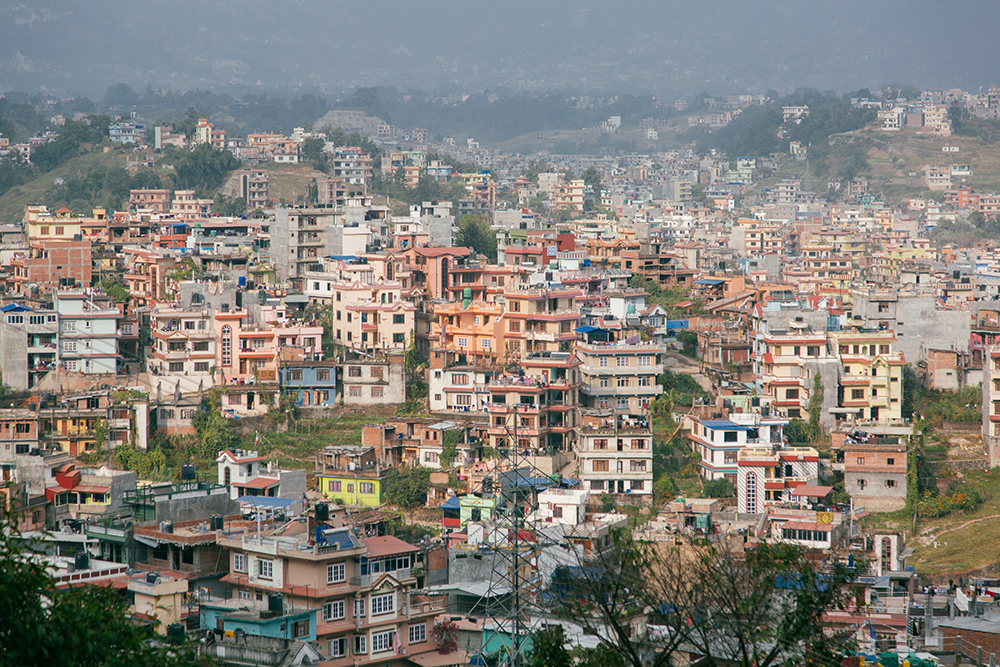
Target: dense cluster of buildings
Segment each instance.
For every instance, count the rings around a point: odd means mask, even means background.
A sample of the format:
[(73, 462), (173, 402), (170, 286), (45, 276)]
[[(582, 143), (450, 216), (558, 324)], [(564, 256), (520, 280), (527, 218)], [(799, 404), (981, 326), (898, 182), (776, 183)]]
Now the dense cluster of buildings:
[[(308, 133), (258, 134), (235, 140), (202, 119), (194, 141), (232, 150), (247, 163), (234, 180), (259, 217), (219, 217), (193, 191), (132, 190), (127, 211), (95, 210), (88, 215), (31, 204), (18, 223), (0, 226), (0, 370), (5, 385), (28, 396), (19, 407), (0, 408), (0, 472), (7, 492), (27, 509), (24, 530), (58, 529), (48, 538), (61, 581), (108, 581), (131, 592), (135, 617), (160, 629), (212, 630), (216, 658), (235, 661), (323, 660), (327, 665), (469, 665), (465, 651), (441, 658), (431, 630), (456, 604), (475, 635), (481, 582), (496, 575), (486, 554), (506, 549), (490, 488), (513, 484), (529, 496), (521, 518), (541, 533), (530, 575), (545, 583), (570, 555), (588, 555), (628, 521), (602, 505), (652, 507), (654, 490), (654, 422), (670, 413), (683, 440), (704, 483), (733, 490), (731, 501), (676, 498), (639, 532), (649, 540), (673, 541), (689, 534), (720, 541), (792, 543), (825, 555), (871, 557), (863, 583), (867, 606), (832, 614), (824, 623), (891, 640), (934, 630), (909, 625), (914, 579), (903, 534), (862, 529), (864, 515), (903, 508), (911, 484), (907, 372), (930, 389), (949, 392), (982, 382), (984, 457), (1000, 461), (1000, 253), (995, 242), (934, 247), (928, 238), (937, 225), (1000, 210), (993, 197), (946, 184), (945, 200), (882, 201), (859, 179), (829, 185), (848, 194), (832, 204), (794, 179), (759, 185), (781, 156), (727, 158), (681, 151), (616, 159), (567, 158), (559, 167), (597, 170), (604, 188), (555, 170), (526, 178), (523, 162), (469, 142), (460, 155), (484, 170), (460, 175), (419, 147), (386, 153), (379, 168), (416, 186), (425, 173), (442, 183), (461, 177), (469, 199), (423, 202), (402, 214), (366, 195), (376, 166), (361, 148), (328, 145), (331, 173), (310, 206), (272, 208), (265, 162), (296, 163)], [(376, 410), (418, 399), (433, 417), (373, 417), (354, 446), (331, 441), (305, 469), (286, 469), (248, 449), (221, 450), (210, 480), (185, 467), (180, 484), (150, 484), (134, 472), (84, 465), (119, 446), (147, 449), (153, 436), (191, 436), (201, 410), (247, 423), (297, 408), (311, 415), (339, 405)], [(440, 508), (444, 538), (409, 544), (389, 534), (398, 516), (385, 508), (389, 471), (415, 466), (431, 468), (427, 505)], [(947, 137), (946, 100), (932, 96), (902, 108), (880, 106), (879, 123), (919, 124)], [(462, 211), (486, 211), (497, 257), (455, 245)], [(696, 369), (701, 388), (688, 404), (664, 389), (674, 368)], [(831, 453), (789, 440), (789, 429), (807, 424), (831, 436)], [(426, 142), (426, 131), (383, 127), (379, 140)], [(139, 123), (118, 122), (113, 135), (122, 142), (144, 141)], [(153, 128), (156, 148), (186, 143), (166, 128)], [(811, 110), (806, 106), (782, 109), (785, 125), (804, 122)], [(748, 96), (728, 101), (727, 115), (763, 100)], [(842, 496), (824, 482), (842, 478)], [(1000, 99), (992, 88), (983, 109)], [(807, 149), (790, 145), (790, 160)]]

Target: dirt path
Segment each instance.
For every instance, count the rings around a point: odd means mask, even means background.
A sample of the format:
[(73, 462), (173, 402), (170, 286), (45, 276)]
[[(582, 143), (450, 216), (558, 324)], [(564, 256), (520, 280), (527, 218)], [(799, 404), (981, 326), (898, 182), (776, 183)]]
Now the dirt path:
[(970, 520), (937, 532), (932, 531), (935, 540), (940, 540), (941, 536), (961, 529), (970, 525), (989, 520), (995, 520), (1000, 519), (1000, 514), (996, 514), (988, 516)]

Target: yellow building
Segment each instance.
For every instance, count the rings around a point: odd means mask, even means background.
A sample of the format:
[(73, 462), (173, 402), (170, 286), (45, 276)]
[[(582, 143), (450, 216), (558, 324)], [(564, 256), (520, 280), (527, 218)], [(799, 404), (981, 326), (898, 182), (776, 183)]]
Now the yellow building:
[(365, 471), (344, 471), (342, 472), (328, 472), (317, 474), (317, 490), (321, 492), (324, 498), (340, 505), (350, 505), (376, 507), (384, 503), (384, 478), (379, 472)]
[(839, 380), (839, 405), (842, 413), (851, 414), (863, 420), (875, 422), (886, 422), (900, 419), (903, 395), (903, 369), (906, 363), (902, 354), (895, 350), (897, 340), (894, 332), (886, 330), (874, 332), (859, 331), (847, 332), (833, 332), (829, 334), (831, 345), (842, 365), (842, 374)]

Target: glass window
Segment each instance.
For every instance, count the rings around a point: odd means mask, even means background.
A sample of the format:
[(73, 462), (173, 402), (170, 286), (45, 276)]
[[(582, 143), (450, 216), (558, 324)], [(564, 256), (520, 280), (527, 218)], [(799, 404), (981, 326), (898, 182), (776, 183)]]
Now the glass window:
[(324, 621), (338, 620), (345, 618), (345, 602), (342, 600), (326, 603), (322, 609), (322, 617)]
[(388, 613), (394, 611), (395, 593), (391, 593), (387, 594), (374, 596), (371, 599), (371, 615), (376, 615)]
[(327, 566), (327, 579), (328, 583), (338, 583), (346, 581), (346, 567), (344, 563), (336, 563)]

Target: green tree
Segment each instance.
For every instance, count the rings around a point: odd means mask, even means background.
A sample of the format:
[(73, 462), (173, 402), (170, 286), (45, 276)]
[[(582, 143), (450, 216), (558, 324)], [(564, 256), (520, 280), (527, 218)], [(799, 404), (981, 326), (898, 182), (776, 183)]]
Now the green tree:
[(309, 137), (304, 140), (302, 146), (302, 155), (309, 164), (321, 171), (326, 171), (328, 164), (328, 156), (324, 149), (326, 143), (323, 139), (315, 137)]
[(821, 420), (822, 406), (824, 399), (824, 387), (819, 373), (817, 372), (814, 377), (810, 398), (808, 410), (809, 414), (809, 427), (813, 441), (822, 437), (822, 427)]
[(458, 232), (455, 237), (455, 247), (471, 247), (476, 253), (484, 255), (490, 263), (495, 263), (497, 259), (497, 241), (495, 233), (489, 224), (483, 217), (466, 214), (462, 216), (458, 226)]
[(554, 625), (535, 631), (532, 635), (532, 649), (529, 660), (527, 662), (527, 667), (570, 667), (574, 664), (572, 656), (565, 646), (566, 640), (562, 625)]
[(703, 483), (703, 491), (706, 496), (710, 498), (732, 498), (734, 495), (734, 489), (732, 483), (724, 479), (715, 479)]
[(220, 187), (229, 173), (241, 166), (240, 162), (230, 151), (214, 149), (210, 144), (200, 144), (192, 152), (173, 148), (164, 155), (163, 162), (173, 165), (174, 169), (172, 176), (174, 189), (193, 189), (201, 196), (208, 196)]
[(784, 427), (783, 432), (790, 445), (808, 445), (811, 441), (812, 430), (809, 425), (801, 419), (794, 418)]
[(123, 282), (119, 273), (115, 272), (113, 273), (101, 273), (98, 282), (98, 287), (114, 300), (117, 304), (127, 304), (131, 297), (130, 292)]
[(149, 628), (133, 623), (129, 618), (127, 601), (111, 587), (88, 585), (59, 589), (46, 561), (29, 551), (26, 540), (18, 533), (16, 517), (4, 509), (0, 516), (0, 615), (4, 620), (0, 627), (0, 663), (7, 665), (67, 664), (71, 667), (123, 667), (135, 665), (154, 665), (168, 667), (194, 664), (194, 656), (184, 647), (163, 647), (161, 642), (151, 643)]
[(425, 504), (431, 470), (420, 466), (400, 469), (392, 469), (387, 472), (384, 483), (386, 499), (391, 503), (405, 509), (411, 509)]

